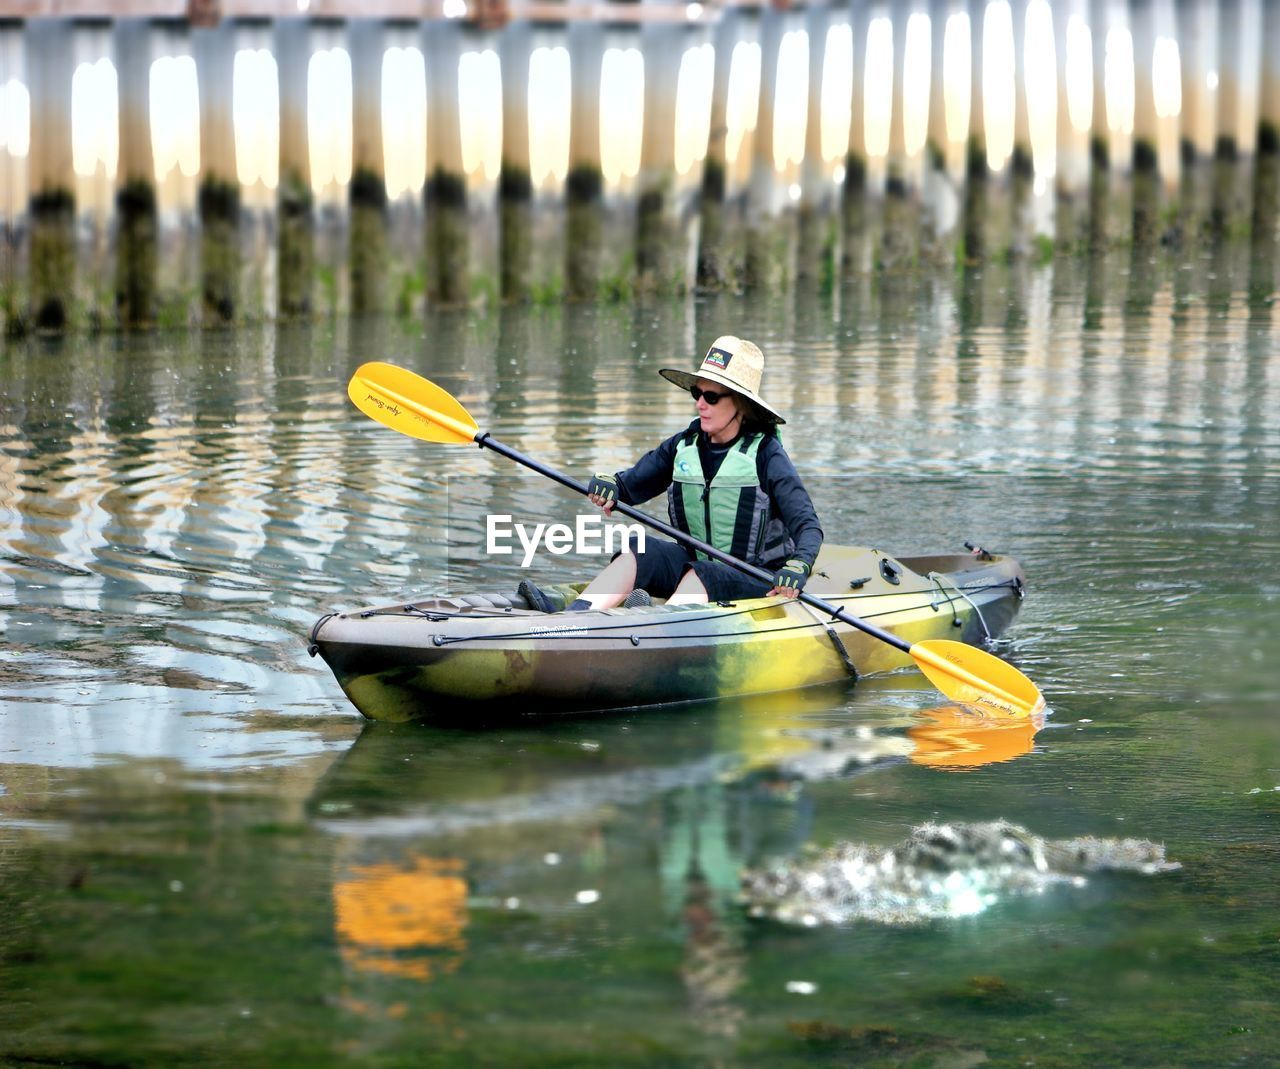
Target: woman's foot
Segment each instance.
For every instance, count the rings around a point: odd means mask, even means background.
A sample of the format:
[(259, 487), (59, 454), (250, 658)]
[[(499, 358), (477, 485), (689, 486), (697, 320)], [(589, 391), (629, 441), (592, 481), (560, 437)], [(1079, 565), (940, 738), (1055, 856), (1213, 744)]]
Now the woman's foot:
[(530, 580), (522, 580), (519, 584), (517, 590), (518, 596), (523, 597), (533, 610), (545, 613), (552, 613), (562, 611), (565, 607), (563, 601), (556, 603), (534, 583)]
[(575, 587), (562, 587), (558, 589), (543, 590), (530, 580), (522, 580), (517, 587), (518, 596), (523, 597), (530, 607), (536, 611), (547, 613), (590, 611), (593, 607), (591, 602), (577, 596)]

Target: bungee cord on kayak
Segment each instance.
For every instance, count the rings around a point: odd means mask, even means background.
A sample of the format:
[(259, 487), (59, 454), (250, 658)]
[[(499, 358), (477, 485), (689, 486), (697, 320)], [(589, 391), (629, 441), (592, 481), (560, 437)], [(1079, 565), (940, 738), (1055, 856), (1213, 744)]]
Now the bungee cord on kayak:
[[(972, 607), (983, 629), (986, 640), (991, 641), (994, 637), (979, 607), (967, 593), (951, 580), (951, 585), (958, 595)], [(945, 596), (945, 590), (943, 585), (945, 577), (936, 571), (931, 571), (925, 576), (937, 585), (940, 593)], [(947, 603), (952, 606), (953, 618), (958, 619), (953, 604), (954, 599), (947, 597)]]
[[(730, 606), (719, 607), (710, 613), (691, 606), (670, 606), (670, 613), (664, 612), (665, 606), (651, 606), (649, 613), (635, 615), (614, 624), (593, 624), (590, 635), (566, 622), (559, 631), (540, 623), (525, 630), (460, 636), (443, 636), (441, 645), (473, 641), (515, 640), (532, 637), (543, 639), (570, 638), (602, 639), (615, 637), (614, 633), (667, 628), (671, 614), (678, 613), (685, 622), (694, 623), (758, 612), (759, 608)], [(475, 606), (457, 610), (425, 609), (413, 604), (361, 611), (362, 619), (377, 616), (408, 616), (427, 622), (444, 622), (452, 620), (510, 620), (515, 607), (487, 611)], [(930, 609), (937, 612), (944, 604), (952, 609), (952, 623), (960, 619), (954, 607), (957, 602), (968, 603), (974, 610), (988, 639), (992, 637), (978, 605), (957, 586), (960, 596), (928, 601)], [(904, 590), (880, 594), (862, 594), (830, 599), (834, 602), (871, 598), (900, 598), (918, 596), (918, 591)], [(830, 628), (830, 621), (822, 618), (809, 605), (804, 608), (816, 617), (812, 623), (799, 623), (778, 629), (784, 631), (817, 627)], [(982, 584), (974, 590), (1019, 589), (1017, 581)], [(900, 612), (899, 607), (886, 610), (860, 614), (863, 619), (886, 618)], [(665, 633), (665, 638), (694, 638), (696, 634)]]

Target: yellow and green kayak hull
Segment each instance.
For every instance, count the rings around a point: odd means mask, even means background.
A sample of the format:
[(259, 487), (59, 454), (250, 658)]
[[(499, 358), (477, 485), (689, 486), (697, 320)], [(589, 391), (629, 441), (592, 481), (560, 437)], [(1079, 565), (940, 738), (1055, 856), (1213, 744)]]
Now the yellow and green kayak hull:
[[(846, 681), (913, 665), (910, 656), (797, 600), (766, 598), (697, 606), (655, 606), (576, 613), (546, 614), (532, 610), (515, 594), (488, 593), (426, 600), (326, 615), (311, 628), (310, 651), (324, 658), (351, 702), (368, 718), (385, 721), (421, 719), (453, 723), (475, 723), (531, 716), (633, 708), (792, 690)], [(827, 545), (817, 560), (807, 591), (911, 643), (940, 637), (979, 644), (1003, 633), (1016, 614), (1024, 591), (1021, 567), (1010, 557), (962, 554), (895, 558), (873, 549)]]

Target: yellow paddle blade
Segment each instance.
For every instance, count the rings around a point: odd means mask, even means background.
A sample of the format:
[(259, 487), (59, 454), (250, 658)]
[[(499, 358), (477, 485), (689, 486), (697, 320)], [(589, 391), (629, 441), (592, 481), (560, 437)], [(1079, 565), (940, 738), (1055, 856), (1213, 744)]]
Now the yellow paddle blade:
[(369, 362), (357, 369), (348, 386), (348, 397), (367, 416), (408, 436), (427, 441), (450, 444), (470, 444), (478, 433), (478, 425), (462, 405), (452, 395), (428, 380), (408, 370), (383, 362)]
[(1045, 705), (1043, 697), (1034, 683), (1013, 666), (989, 653), (968, 644), (951, 640), (927, 640), (910, 646), (909, 652), (923, 673), (946, 697), (959, 702), (995, 711), (1007, 716), (1030, 716), (1042, 711)]

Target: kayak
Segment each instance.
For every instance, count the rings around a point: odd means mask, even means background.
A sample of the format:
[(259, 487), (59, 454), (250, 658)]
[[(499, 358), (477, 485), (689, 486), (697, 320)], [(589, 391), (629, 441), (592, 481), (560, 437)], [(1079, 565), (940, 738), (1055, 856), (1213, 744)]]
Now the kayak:
[[(627, 709), (785, 691), (833, 684), (912, 666), (911, 656), (800, 601), (773, 597), (698, 605), (653, 605), (569, 613), (536, 612), (514, 591), (438, 597), (321, 616), (311, 628), (308, 651), (323, 658), (354, 707), (371, 720), (472, 724), (558, 714)], [(872, 548), (825, 545), (805, 591), (913, 644), (929, 639), (952, 639), (978, 646), (1000, 635), (1014, 619), (1024, 594), (1024, 573), (1015, 559), (985, 552), (894, 557)]]

